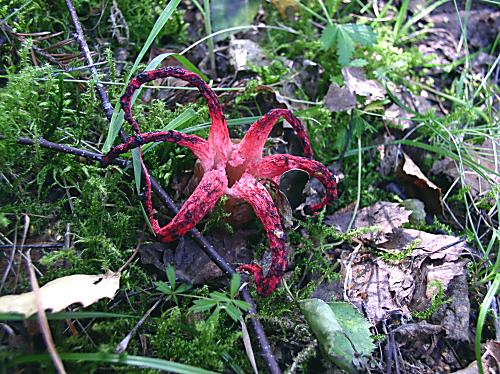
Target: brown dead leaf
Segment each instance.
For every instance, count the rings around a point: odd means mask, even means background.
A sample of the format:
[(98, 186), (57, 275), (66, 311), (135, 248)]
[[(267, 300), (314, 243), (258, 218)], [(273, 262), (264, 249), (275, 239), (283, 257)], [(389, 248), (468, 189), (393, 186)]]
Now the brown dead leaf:
[(346, 87), (340, 87), (333, 82), (329, 87), (328, 91), (324, 99), (325, 106), (332, 112), (337, 112), (346, 111), (355, 108), (357, 101), (355, 95)]
[[(362, 236), (363, 239), (378, 243), (382, 243), (387, 240), (385, 236), (404, 224), (409, 222), (410, 211), (396, 203), (382, 201), (377, 203), (372, 206), (364, 208), (358, 211), (354, 222), (352, 228), (357, 228), (375, 226), (379, 227), (376, 233), (369, 233)], [(346, 231), (352, 216), (352, 211), (344, 211), (336, 211), (333, 215), (325, 217), (325, 223), (334, 227), (343, 232)]]
[[(457, 340), (467, 340), (469, 336), (467, 326), (470, 307), (467, 295), (466, 270), (466, 262), (460, 258), (470, 251), (464, 240), (452, 236), (432, 234), (417, 230), (399, 228), (403, 223), (407, 222), (410, 212), (394, 203), (381, 202), (360, 211), (354, 227), (376, 225), (380, 227), (379, 237), (370, 238), (377, 246), (380, 252), (399, 253), (418, 243), (415, 248), (402, 259), (397, 261), (385, 261), (374, 252), (361, 252), (353, 257), (352, 253), (344, 253), (342, 257), (342, 271), (343, 277), (351, 274), (347, 280), (346, 293), (350, 301), (366, 313), (371, 322), (379, 322), (388, 317), (393, 310), (401, 310), (408, 318), (412, 310), (424, 310), (429, 306), (435, 291), (430, 285), (436, 280), (440, 282), (447, 296), (452, 298), (452, 302), (444, 307), (451, 311), (438, 316), (448, 337)], [(324, 222), (345, 230), (353, 211), (342, 211), (326, 218)], [(455, 330), (460, 330), (460, 334), (456, 334)], [(455, 315), (461, 318), (450, 318)]]
[[(428, 99), (429, 95), (426, 91), (422, 90), (420, 95), (415, 95), (409, 91), (396, 87), (392, 92), (392, 94), (408, 107), (414, 111), (423, 115), (427, 114), (433, 107)], [(412, 127), (412, 119), (415, 115), (409, 112), (405, 109), (394, 103), (385, 110), (384, 119), (396, 126), (400, 127), (401, 129), (406, 130)]]
[(342, 67), (342, 72), (346, 86), (350, 91), (360, 96), (366, 97), (366, 102), (369, 103), (373, 101), (382, 99), (385, 97), (386, 93), (384, 86), (379, 82), (375, 80), (370, 80), (366, 79), (365, 73), (363, 68), (351, 67)]
[[(103, 298), (108, 298), (112, 299), (119, 287), (120, 273), (110, 273), (99, 275), (93, 275), (79, 274), (67, 276), (53, 280), (39, 289), (43, 309), (55, 312), (61, 311), (72, 304), (78, 303), (85, 307), (90, 305)], [(34, 291), (16, 295), (9, 295), (0, 297), (0, 313), (18, 313), (28, 317), (36, 313), (37, 311)]]
[[(409, 244), (418, 240), (419, 244), (412, 253), (414, 261), (421, 257), (428, 257), (432, 260), (439, 260), (447, 262), (453, 261), (457, 261), (460, 257), (469, 252), (469, 249), (464, 240), (453, 236), (445, 235), (433, 234), (418, 230), (410, 229), (401, 229), (396, 231), (389, 237), (387, 242), (379, 245), (378, 247), (389, 250), (401, 249), (407, 247)], [(420, 267), (420, 262), (416, 264)]]
[(397, 169), (397, 175), (400, 180), (405, 183), (405, 191), (409, 197), (415, 197), (424, 202), (427, 212), (439, 215), (443, 213), (442, 196), (441, 189), (438, 187), (425, 176), (420, 169), (407, 154), (403, 153), (403, 157)]
[[(448, 158), (443, 159), (436, 161), (429, 172), (435, 175), (442, 174), (452, 182), (459, 178), (462, 174), (466, 186), (470, 188), (470, 192), (473, 197), (480, 196), (491, 190), (491, 186), (500, 184), (500, 177), (490, 172), (485, 172), (485, 178), (465, 165), (464, 166), (463, 174), (458, 170), (456, 162)], [(494, 154), (500, 154), (500, 142), (489, 139), (479, 146), (465, 143), (464, 146), (473, 160), (492, 171), (495, 170)]]
[(296, 1), (294, 0), (271, 0), (271, 2), (276, 8), (280, 14), (283, 18), (290, 18), (291, 15), (295, 14), (298, 10), (298, 5)]
[(427, 268), (428, 273), (427, 276), (427, 282), (426, 297), (431, 298), (439, 292), (439, 288), (434, 285), (433, 281), (438, 281), (446, 290), (449, 284), (455, 277), (465, 273), (464, 263), (459, 261), (460, 262), (448, 262), (441, 265), (437, 265), (435, 266), (431, 264)]

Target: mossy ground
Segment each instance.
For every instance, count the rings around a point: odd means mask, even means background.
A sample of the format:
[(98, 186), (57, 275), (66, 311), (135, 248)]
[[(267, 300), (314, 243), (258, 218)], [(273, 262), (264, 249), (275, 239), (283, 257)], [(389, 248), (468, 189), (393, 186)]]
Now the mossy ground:
[[(32, 41), (29, 37), (23, 42), (15, 38), (0, 46), (2, 73), (0, 93), (0, 134), (7, 138), (0, 141), (0, 230), (3, 238), (20, 238), (25, 214), (30, 217), (28, 241), (60, 240), (69, 223), (73, 241), (71, 249), (40, 251), (33, 255), (42, 270), (40, 284), (68, 274), (96, 274), (119, 269), (134, 251), (143, 226), (143, 216), (133, 182), (133, 170), (104, 169), (91, 162), (35, 146), (29, 147), (15, 143), (16, 137), (45, 138), (52, 141), (94, 150), (101, 149), (109, 127), (95, 92), (95, 82), (89, 79), (86, 69), (68, 72), (33, 59)], [(268, 59), (274, 62), (268, 66), (253, 69), (246, 91), (234, 94), (232, 104), (227, 102), (228, 93), (222, 95), (230, 118), (262, 115), (259, 85), (273, 85), (293, 81), (298, 73), (289, 61), (312, 61), (321, 67), (316, 90), (312, 97), (306, 86), (294, 85), (295, 99), (318, 102), (295, 111), (305, 120), (317, 159), (328, 165), (338, 161), (342, 150), (346, 151), (341, 161), (344, 177), (339, 187), (340, 199), (322, 215), (348, 205), (357, 199), (360, 189), (360, 208), (382, 200), (395, 201), (395, 196), (384, 189), (387, 179), (376, 170), (380, 160), (372, 139), (388, 126), (383, 119), (385, 100), (371, 107), (360, 105), (350, 113), (331, 113), (321, 101), (332, 82), (343, 84), (343, 78), (335, 50), (322, 48), (316, 25), (323, 22), (313, 15), (322, 13), (321, 2), (305, 1), (304, 5), (311, 13), (300, 7), (296, 18), (284, 19), (270, 2), (263, 4), (266, 23), (278, 19), (297, 33), (262, 31), (259, 41)], [(219, 371), (251, 371), (243, 346), (241, 327), (224, 313), (207, 320), (208, 313), (189, 313), (192, 299), (181, 296), (179, 305), (171, 301), (162, 303), (131, 341), (127, 353), (162, 358)], [(123, 273), (119, 295), (111, 302), (102, 301), (87, 309), (133, 315), (135, 318), (83, 320), (76, 334), (69, 334), (60, 323), (51, 323), (59, 352), (111, 352), (160, 295), (153, 288), (154, 276), (146, 272), (139, 261), (133, 261)], [(120, 47), (107, 20), (112, 6), (117, 6), (127, 23), (129, 36), (128, 61), (134, 60), (162, 9), (156, 1), (114, 2), (80, 0), (74, 2), (90, 45), (105, 64), (99, 67), (105, 81), (124, 84), (124, 73), (117, 77), (113, 51)], [(427, 75), (434, 66), (429, 57), (421, 54), (411, 40), (394, 39), (394, 22), (370, 22), (377, 41), (373, 45), (353, 48), (352, 60), (363, 65), (368, 77), (381, 79), (390, 84), (405, 84), (410, 92), (419, 93), (422, 87), (409, 81), (429, 84)], [(321, 216), (296, 222), (289, 235), (295, 254), (295, 268), (286, 282), (298, 299), (310, 296), (318, 280), (338, 278), (338, 269), (327, 254), (337, 243), (351, 240), (357, 234), (341, 235), (322, 223)], [(282, 344), (290, 350), (279, 362), (285, 367), (291, 365), (294, 355), (313, 340), (296, 305), (292, 304), (283, 286), (267, 299), (258, 299), (259, 315), (273, 344)], [(0, 20), (12, 15), (7, 22), (16, 31), (27, 33), (40, 31), (61, 32), (69, 39), (73, 31), (64, 1), (49, 2), (8, 0), (0, 4)], [(438, 115), (433, 111), (417, 119), (422, 123), (412, 137), (435, 148), (449, 148), (449, 128), (455, 135), (461, 131), (458, 122), (472, 128), (480, 122), (488, 129), (494, 122), (484, 124), (477, 108), (487, 102), (488, 83), (478, 99), (469, 106), (453, 100), (447, 115)], [(133, 109), (144, 130), (160, 129), (188, 109), (194, 113), (181, 127), (188, 128), (208, 121), (208, 112), (201, 102), (165, 106), (161, 99), (143, 105), (139, 99)], [(146, 159), (152, 173), (162, 185), (168, 186), (174, 177), (193, 168), (194, 159), (190, 153), (168, 144), (162, 144), (147, 153)], [(189, 10), (184, 3), (157, 38), (157, 46), (186, 45), (195, 41), (184, 18)], [(26, 340), (17, 350), (3, 344), (0, 348), (0, 359), (6, 362), (14, 356), (45, 351), (43, 345), (31, 339), (20, 324), (16, 329)], [(339, 8), (336, 17), (340, 23), (356, 22), (352, 16), (364, 9), (358, 3), (343, 7), (328, 0), (326, 5)], [(6, 294), (30, 290), (26, 273), (21, 271), (15, 280), (9, 277), (2, 292)], [(482, 284), (490, 277), (491, 268), (473, 268), (471, 283)], [(101, 364), (81, 364), (72, 366), (82, 372), (100, 372)], [(121, 85), (106, 85), (113, 104), (118, 100)], [(461, 208), (469, 203), (462, 190), (454, 191), (456, 204)], [(494, 196), (480, 201), (482, 210), (490, 210), (498, 203)], [(206, 224), (207, 231), (220, 229), (221, 213)], [(61, 48), (64, 53), (79, 53), (75, 41)], [(195, 296), (208, 296), (208, 287), (188, 291)], [(363, 147), (362, 164), (357, 163), (357, 138)], [(484, 139), (485, 131), (465, 134), (470, 138)], [(458, 92), (451, 87), (442, 92), (457, 98)], [(462, 78), (450, 72), (446, 79), (455, 82)], [(473, 294), (478, 301), (486, 291), (482, 288)], [(82, 62), (75, 58), (67, 67), (82, 66)], [(316, 365), (305, 359), (303, 370)], [(36, 44), (43, 49), (50, 43), (42, 40)], [(489, 116), (493, 108), (480, 109)], [(197, 132), (203, 137), (208, 133), (206, 129)], [(358, 186), (359, 167), (363, 178)], [(131, 371), (115, 365), (114, 370)], [(193, 53), (194, 64), (200, 57)], [(244, 130), (235, 127), (234, 134)], [(123, 72), (132, 65), (127, 62)]]

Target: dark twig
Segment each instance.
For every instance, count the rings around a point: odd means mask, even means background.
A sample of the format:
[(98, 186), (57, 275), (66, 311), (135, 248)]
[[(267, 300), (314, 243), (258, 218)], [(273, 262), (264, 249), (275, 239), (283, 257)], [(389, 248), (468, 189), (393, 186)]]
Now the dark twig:
[[(266, 363), (271, 374), (282, 373), (272, 352), (263, 328), (259, 321), (255, 318), (251, 318), (251, 323), (261, 348), (262, 357)], [(202, 235), (197, 229), (191, 229), (190, 234), (193, 238), (212, 261), (223, 271), (228, 275), (232, 275), (235, 271), (227, 262), (224, 258), (219, 255), (215, 249)], [(71, 0), (66, 0), (67, 6), (71, 15), (77, 34), (76, 38), (90, 68), (91, 74), (97, 78), (97, 70), (95, 69), (93, 61), (74, 7)], [(155, 179), (151, 178), (152, 189), (160, 199), (175, 215), (179, 211), (173, 201), (163, 188), (158, 183)], [(102, 102), (106, 117), (111, 120), (113, 110), (104, 86), (96, 84), (99, 96)], [(247, 288), (242, 291), (244, 300), (249, 303), (251, 307), (249, 314), (256, 315), (256, 308)], [(122, 128), (120, 131), (120, 137), (125, 141), (127, 137)]]
[[(67, 7), (69, 11), (75, 27), (76, 31), (76, 38), (80, 47), (82, 53), (83, 53), (89, 67), (89, 69), (93, 77), (97, 78), (98, 74), (97, 70), (94, 65), (93, 59), (87, 43), (84, 36), (82, 28), (77, 16), (76, 11), (73, 4), (71, 0), (66, 0)], [(113, 113), (113, 108), (109, 100), (107, 92), (102, 84), (97, 79), (96, 85), (95, 85), (102, 103), (104, 111), (108, 121), (112, 121), (111, 120)]]
[[(30, 48), (43, 57), (48, 61), (58, 66), (64, 70), (64, 67), (61, 62), (56, 59), (50, 54), (48, 53), (43, 49), (39, 47), (34, 44), (32, 44)], [(26, 40), (24, 36), (19, 34), (16, 34), (10, 26), (4, 21), (0, 21), (0, 28), (4, 30), (8, 33), (15, 36), (21, 43), (24, 43)]]
[[(60, 248), (64, 247), (64, 244), (60, 243), (43, 243), (41, 244), (25, 244), (24, 247), (26, 249), (43, 249)], [(2, 244), (1, 246), (0, 244), (0, 249), (8, 249), (10, 248), (15, 249), (15, 245), (11, 244)]]

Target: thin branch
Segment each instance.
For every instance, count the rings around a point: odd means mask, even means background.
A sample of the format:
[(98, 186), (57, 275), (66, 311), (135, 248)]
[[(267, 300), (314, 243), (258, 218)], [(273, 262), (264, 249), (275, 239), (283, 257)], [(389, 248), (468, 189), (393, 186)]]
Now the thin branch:
[[(24, 248), (31, 249), (45, 249), (60, 248), (64, 247), (64, 244), (60, 243), (34, 243), (32, 244), (26, 244), (25, 243)], [(2, 244), (1, 246), (0, 244), (0, 249), (7, 249), (12, 248), (14, 251), (17, 247), (13, 244)]]
[[(98, 72), (94, 65), (93, 59), (87, 43), (84, 36), (82, 28), (77, 16), (76, 11), (73, 4), (71, 0), (66, 0), (67, 7), (69, 11), (75, 27), (76, 31), (76, 38), (80, 47), (81, 52), (83, 53), (89, 67), (90, 72), (94, 78), (98, 78)], [(97, 81), (95, 86), (98, 92), (106, 116), (109, 122), (111, 120), (113, 113), (113, 108), (109, 100), (108, 95), (106, 90), (102, 84)]]

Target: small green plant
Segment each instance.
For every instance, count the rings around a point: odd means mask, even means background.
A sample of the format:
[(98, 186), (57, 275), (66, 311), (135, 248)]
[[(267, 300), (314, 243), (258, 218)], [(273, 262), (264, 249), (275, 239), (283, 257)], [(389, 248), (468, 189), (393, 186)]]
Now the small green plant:
[[(320, 41), (323, 49), (330, 49), (335, 46), (339, 59), (339, 63), (343, 66), (348, 65), (351, 61), (356, 45), (369, 46), (373, 45), (376, 40), (376, 36), (370, 26), (350, 23), (346, 24), (336, 24), (329, 20), (329, 23), (322, 33)], [(366, 64), (366, 61), (357, 60), (354, 64)]]
[(231, 216), (231, 213), (226, 211), (224, 208), (225, 203), (227, 202), (228, 198), (227, 196), (223, 196), (217, 204), (214, 209), (208, 217), (208, 219), (202, 232), (205, 234), (213, 230), (219, 229), (232, 235), (234, 231), (232, 226), (227, 222), (227, 218)]
[(416, 311), (411, 314), (415, 319), (425, 320), (431, 317), (438, 309), (440, 307), (451, 302), (451, 298), (446, 298), (445, 296), (443, 284), (438, 280), (434, 280), (429, 283), (428, 288), (435, 288), (436, 290), (433, 295), (431, 301), (431, 305), (423, 311)]
[(385, 262), (390, 263), (398, 263), (404, 260), (421, 244), (422, 240), (420, 239), (415, 239), (410, 243), (403, 249), (397, 252), (380, 252), (380, 256)]
[(250, 305), (244, 301), (236, 299), (240, 285), (240, 277), (239, 273), (234, 273), (231, 279), (229, 293), (225, 293), (217, 291), (214, 291), (210, 293), (208, 298), (199, 299), (194, 301), (194, 305), (189, 310), (193, 312), (201, 312), (210, 310), (215, 307), (210, 319), (216, 318), (222, 309), (236, 322), (240, 321), (243, 315), (243, 313), (251, 309)]
[(159, 291), (167, 295), (165, 300), (173, 300), (178, 306), (178, 296), (183, 293), (191, 289), (192, 285), (185, 283), (183, 283), (176, 287), (176, 280), (174, 267), (170, 263), (167, 267), (166, 272), (168, 282), (154, 282), (157, 291)]

